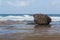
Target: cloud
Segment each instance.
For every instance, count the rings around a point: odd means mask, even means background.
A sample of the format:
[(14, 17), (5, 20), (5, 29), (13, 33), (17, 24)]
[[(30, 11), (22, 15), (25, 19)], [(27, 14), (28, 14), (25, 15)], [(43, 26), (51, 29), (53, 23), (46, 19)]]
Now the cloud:
[(0, 7), (2, 5), (2, 1), (0, 0)]
[(26, 0), (20, 1), (22, 0), (18, 1), (20, 0), (17, 0), (13, 1), (8, 1), (8, 5), (15, 6), (19, 6), (23, 7), (28, 6), (34, 2), (34, 0)]
[(60, 0), (53, 0), (52, 3), (53, 6), (60, 6)]

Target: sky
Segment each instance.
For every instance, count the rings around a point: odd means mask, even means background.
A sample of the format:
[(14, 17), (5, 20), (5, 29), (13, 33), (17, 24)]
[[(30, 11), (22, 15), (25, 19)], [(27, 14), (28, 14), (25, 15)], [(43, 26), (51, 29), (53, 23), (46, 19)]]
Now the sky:
[(34, 14), (38, 13), (49, 14), (60, 14), (60, 0), (0, 0), (0, 14)]

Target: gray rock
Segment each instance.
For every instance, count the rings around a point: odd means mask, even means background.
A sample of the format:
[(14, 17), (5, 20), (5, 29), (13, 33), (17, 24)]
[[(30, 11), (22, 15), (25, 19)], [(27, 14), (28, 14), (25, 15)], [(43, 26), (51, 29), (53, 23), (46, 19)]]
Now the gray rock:
[(47, 15), (43, 14), (35, 14), (33, 15), (34, 19), (34, 23), (40, 25), (47, 25), (51, 22), (51, 18)]

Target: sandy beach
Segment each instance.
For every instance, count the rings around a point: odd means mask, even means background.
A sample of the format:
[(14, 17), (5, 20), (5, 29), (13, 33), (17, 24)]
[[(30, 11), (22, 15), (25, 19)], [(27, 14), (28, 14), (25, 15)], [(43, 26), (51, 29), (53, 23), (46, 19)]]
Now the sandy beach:
[(26, 24), (9, 24), (9, 26), (7, 22), (7, 24), (3, 24), (3, 22), (1, 26), (0, 24), (0, 40), (59, 40), (60, 38), (60, 25), (56, 24), (57, 25), (38, 25)]
[(0, 40), (60, 40), (60, 0), (0, 0)]

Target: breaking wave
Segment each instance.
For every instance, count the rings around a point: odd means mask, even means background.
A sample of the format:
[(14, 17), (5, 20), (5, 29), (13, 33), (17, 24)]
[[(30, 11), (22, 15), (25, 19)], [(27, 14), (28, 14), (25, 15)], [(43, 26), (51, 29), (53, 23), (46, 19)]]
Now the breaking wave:
[[(0, 16), (0, 21), (8, 21), (6, 20), (15, 21), (33, 21), (34, 19), (34, 17), (29, 15), (18, 16), (14, 16), (10, 15), (11, 16), (4, 16), (6, 17)], [(53, 22), (54, 21), (60, 21), (60, 17), (56, 16), (50, 16)]]

